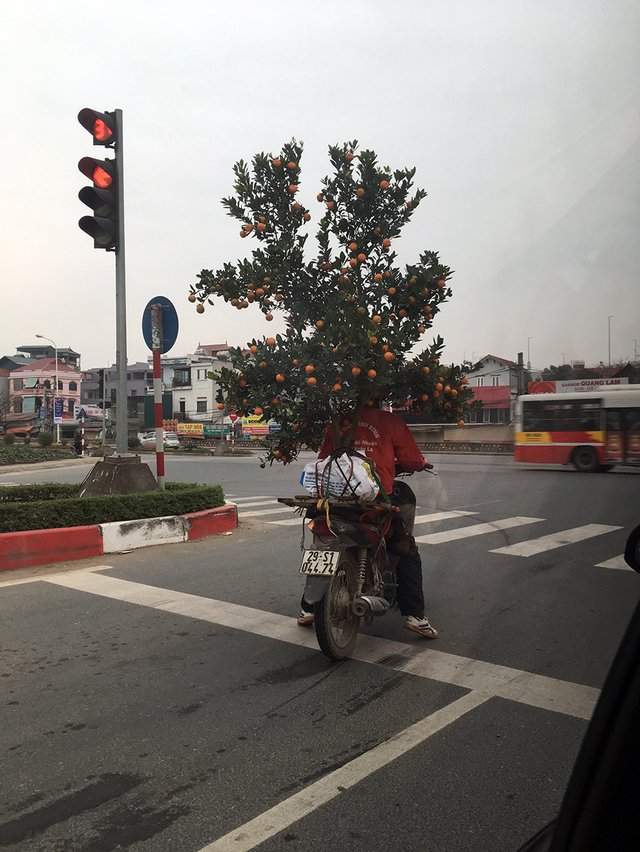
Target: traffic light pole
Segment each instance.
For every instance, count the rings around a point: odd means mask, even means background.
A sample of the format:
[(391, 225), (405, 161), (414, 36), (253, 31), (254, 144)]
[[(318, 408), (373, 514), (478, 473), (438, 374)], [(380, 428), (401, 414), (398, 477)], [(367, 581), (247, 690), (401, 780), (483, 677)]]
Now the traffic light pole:
[(158, 486), (148, 465), (142, 463), (139, 456), (128, 452), (128, 418), (126, 310), (124, 210), (123, 118), (121, 109), (110, 112), (99, 112), (85, 107), (78, 114), (79, 123), (93, 136), (93, 145), (102, 145), (114, 151), (115, 160), (106, 159), (82, 158), (78, 164), (79, 170), (92, 181), (93, 185), (80, 190), (79, 199), (94, 211), (94, 215), (82, 217), (79, 221), (79, 227), (93, 238), (94, 248), (115, 251), (116, 293), (116, 452), (114, 456), (105, 456), (86, 477), (79, 496), (157, 490)]
[(126, 455), (128, 451), (127, 370), (126, 300), (125, 261), (124, 208), (123, 122), (121, 109), (116, 109), (116, 138), (115, 153), (117, 164), (118, 241), (115, 254), (116, 282), (116, 374), (117, 384), (116, 435), (116, 455)]

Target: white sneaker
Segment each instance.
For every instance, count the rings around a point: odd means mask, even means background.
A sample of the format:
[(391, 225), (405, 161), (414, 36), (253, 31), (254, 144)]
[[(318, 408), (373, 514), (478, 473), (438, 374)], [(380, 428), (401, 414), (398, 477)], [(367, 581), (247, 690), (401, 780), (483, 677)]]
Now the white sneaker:
[(417, 618), (413, 616), (408, 616), (405, 621), (404, 628), (416, 633), (426, 639), (436, 639), (438, 636), (438, 631), (430, 623), (426, 617), (421, 618)]

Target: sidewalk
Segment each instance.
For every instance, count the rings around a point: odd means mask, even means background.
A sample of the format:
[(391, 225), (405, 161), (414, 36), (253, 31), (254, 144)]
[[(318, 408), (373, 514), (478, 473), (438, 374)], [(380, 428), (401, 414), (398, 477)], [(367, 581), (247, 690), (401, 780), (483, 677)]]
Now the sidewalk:
[(0, 475), (7, 473), (32, 470), (54, 469), (59, 467), (78, 466), (95, 464), (101, 457), (86, 457), (84, 458), (74, 458), (51, 461), (38, 462), (9, 465), (0, 465)]

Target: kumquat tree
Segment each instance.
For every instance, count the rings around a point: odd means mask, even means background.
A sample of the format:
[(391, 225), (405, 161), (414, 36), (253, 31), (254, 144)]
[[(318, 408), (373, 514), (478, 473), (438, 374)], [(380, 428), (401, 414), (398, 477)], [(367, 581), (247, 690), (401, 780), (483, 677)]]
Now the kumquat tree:
[(262, 463), (291, 462), (303, 446), (317, 449), (328, 424), (333, 423), (338, 436), (341, 418), (377, 400), (423, 416), (427, 422), (462, 422), (472, 396), (459, 366), (441, 364), (443, 340), (438, 336), (417, 355), (411, 353), (430, 328), (441, 307), (451, 296), (450, 269), (440, 263), (437, 252), (424, 251), (416, 262), (399, 268), (393, 244), (427, 193), (421, 189), (412, 190), (415, 169), (392, 170), (380, 166), (374, 150), (359, 151), (356, 141), (328, 148), (334, 173), (324, 179), (316, 200), (323, 208), (317, 233), (317, 255), (308, 260), (306, 225), (311, 219), (311, 211), (299, 200), (302, 145), (293, 140), (276, 156), (256, 154), (250, 167), (241, 160), (235, 166), (234, 195), (222, 200), (229, 214), (241, 223), (240, 238), (258, 241), (250, 259), (225, 264), (221, 269), (200, 271), (188, 297), (200, 314), (218, 296), (241, 311), (257, 305), (268, 323), (277, 311), (284, 311), (287, 333), (250, 340), (245, 348), (230, 349), (230, 367), (215, 375), (226, 396), (220, 407), (277, 422), (280, 427)]

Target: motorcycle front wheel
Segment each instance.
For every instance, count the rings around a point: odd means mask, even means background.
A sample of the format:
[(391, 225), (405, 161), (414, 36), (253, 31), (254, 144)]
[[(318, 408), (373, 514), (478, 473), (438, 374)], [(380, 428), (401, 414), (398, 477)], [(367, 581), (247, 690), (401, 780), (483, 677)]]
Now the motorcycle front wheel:
[(340, 660), (349, 656), (355, 645), (359, 628), (360, 619), (351, 612), (351, 603), (355, 593), (357, 581), (357, 569), (354, 559), (344, 552), (337, 566), (336, 573), (332, 576), (323, 599), (314, 604), (314, 621), (317, 640), (322, 652), (331, 660)]

